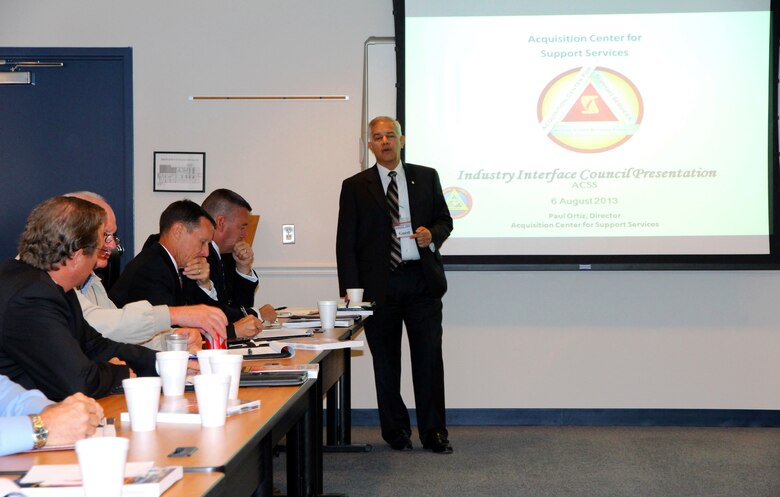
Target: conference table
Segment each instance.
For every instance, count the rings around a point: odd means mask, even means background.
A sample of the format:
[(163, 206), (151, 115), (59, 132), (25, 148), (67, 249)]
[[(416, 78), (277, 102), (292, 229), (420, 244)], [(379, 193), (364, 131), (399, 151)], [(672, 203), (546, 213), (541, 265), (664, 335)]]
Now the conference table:
[[(288, 480), (288, 496), (305, 496), (316, 495), (314, 484), (322, 478), (314, 473), (313, 454), (319, 451), (312, 436), (317, 424), (311, 416), (314, 400), (312, 388), (316, 382), (312, 379), (300, 386), (247, 388), (239, 388), (239, 398), (246, 400), (260, 400), (261, 408), (229, 417), (224, 427), (204, 428), (199, 425), (159, 423), (155, 432), (132, 432), (128, 424), (117, 422), (116, 435), (130, 439), (128, 461), (153, 461), (156, 466), (181, 465), (187, 473), (224, 473), (224, 484), (213, 486), (205, 496), (243, 496), (272, 494), (272, 472), (273, 447), (287, 434)], [(20, 474), (37, 464), (78, 464), (74, 450), (28, 452), (0, 458), (0, 474)], [(127, 410), (124, 395), (113, 395), (99, 400), (107, 417), (119, 419), (120, 413)], [(196, 447), (195, 453), (187, 457), (168, 457), (178, 447)], [(185, 392), (185, 398), (194, 399), (194, 392)]]
[[(245, 388), (238, 389), (241, 400), (261, 400), (260, 409), (230, 416), (223, 428), (203, 428), (198, 425), (168, 424), (159, 423), (156, 431), (143, 433), (132, 432), (128, 424), (116, 423), (117, 435), (130, 439), (128, 461), (153, 461), (156, 466), (180, 465), (184, 467), (185, 475), (196, 474), (224, 475), (224, 479), (186, 478), (172, 487), (165, 495), (177, 495), (174, 490), (187, 487), (181, 495), (236, 496), (273, 495), (273, 448), (286, 436), (287, 476), (287, 495), (292, 496), (322, 496), (323, 406), (322, 400), (327, 392), (327, 438), (329, 446), (337, 449), (350, 450), (350, 349), (298, 350), (292, 358), (263, 360), (285, 365), (319, 363), (320, 370), (316, 380), (310, 379), (301, 386)], [(35, 464), (77, 464), (74, 450), (30, 452), (0, 458), (0, 475), (22, 474)], [(127, 410), (124, 395), (113, 395), (99, 400), (107, 416), (119, 420), (120, 413)], [(317, 335), (327, 338), (349, 339), (360, 331), (362, 321), (349, 328), (329, 330)], [(187, 457), (168, 457), (178, 447), (197, 447), (195, 453)], [(194, 392), (185, 392), (185, 398), (194, 399)]]

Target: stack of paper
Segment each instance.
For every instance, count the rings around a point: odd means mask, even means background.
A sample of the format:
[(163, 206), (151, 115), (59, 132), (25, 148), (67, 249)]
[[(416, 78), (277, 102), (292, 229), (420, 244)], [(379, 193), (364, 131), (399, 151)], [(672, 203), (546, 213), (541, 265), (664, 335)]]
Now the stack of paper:
[[(32, 467), (20, 481), (22, 487), (18, 491), (29, 497), (83, 497), (85, 491), (81, 485), (81, 472), (77, 463), (67, 465), (37, 465)], [(181, 466), (160, 467), (153, 467), (153, 462), (127, 462), (125, 469), (125, 483), (122, 490), (122, 497), (158, 497), (175, 483), (183, 477), (183, 471)]]

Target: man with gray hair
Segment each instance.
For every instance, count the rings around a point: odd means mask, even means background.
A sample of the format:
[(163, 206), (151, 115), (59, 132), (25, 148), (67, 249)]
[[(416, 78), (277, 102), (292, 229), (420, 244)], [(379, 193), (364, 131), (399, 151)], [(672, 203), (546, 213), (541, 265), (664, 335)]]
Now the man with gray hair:
[(405, 141), (400, 124), (389, 116), (378, 116), (369, 123), (370, 136), (369, 147), (377, 160), (374, 166), (343, 181), (340, 197), (336, 249), (339, 288), (342, 296), (348, 288), (364, 288), (365, 300), (377, 302), (374, 314), (365, 324), (366, 337), (372, 355), (382, 436), (394, 450), (412, 451), (410, 415), (401, 395), (401, 345), (404, 324), (409, 344), (419, 437), (424, 448), (440, 454), (453, 453), (446, 426), (443, 355), (442, 298), (448, 287), (439, 250), (454, 227), (441, 187), (438, 173), (432, 168), (406, 163), (400, 160)]
[[(59, 401), (77, 392), (93, 397), (102, 397), (121, 385), (123, 379), (134, 375), (155, 376), (155, 352), (143, 347), (118, 343), (103, 337), (84, 320), (74, 289), (91, 273), (104, 246), (106, 212), (96, 205), (81, 199), (60, 196), (43, 201), (29, 215), (19, 243), (19, 260), (13, 259), (0, 264), (0, 373), (27, 389), (38, 389), (51, 400)], [(125, 364), (108, 363), (114, 358)]]

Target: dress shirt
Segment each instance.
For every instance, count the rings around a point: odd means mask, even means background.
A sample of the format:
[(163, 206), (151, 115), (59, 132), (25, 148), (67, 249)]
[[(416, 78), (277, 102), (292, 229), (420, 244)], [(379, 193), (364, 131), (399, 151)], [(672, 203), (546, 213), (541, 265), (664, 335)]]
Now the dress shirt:
[(32, 424), (28, 415), (33, 414), (39, 414), (43, 408), (53, 403), (37, 390), (26, 390), (3, 375), (0, 375), (0, 415), (2, 419), (0, 423), (0, 456), (11, 454), (22, 451), (33, 449)]
[[(399, 218), (402, 220), (409, 220), (411, 223), (411, 214), (407, 183), (403, 163), (399, 162), (394, 170), (397, 174), (396, 179), (398, 190), (399, 212)], [(402, 260), (406, 261), (413, 260), (419, 260), (420, 258), (416, 240), (408, 237), (402, 237), (400, 243)], [(377, 163), (377, 165), (385, 194), (387, 194), (387, 190), (391, 180), (388, 174), (391, 170)]]
[[(246, 274), (242, 273), (236, 269), (236, 273), (245, 279), (254, 283), (258, 282), (259, 278), (253, 268), (250, 273), (251, 274)], [(222, 255), (219, 248), (217, 244), (212, 239), (211, 243), (217, 255), (220, 260), (222, 259)]]
[[(218, 300), (218, 296), (217, 291), (214, 284), (210, 281), (210, 289), (205, 289), (199, 285), (196, 285), (213, 300)], [(176, 261), (172, 255), (164, 245), (160, 244), (168, 255), (169, 256), (174, 267), (178, 269), (180, 279), (184, 277), (181, 273), (181, 269), (179, 269)]]
[(170, 330), (171, 326), (169, 309), (167, 305), (152, 305), (146, 300), (128, 303), (120, 309), (110, 300), (100, 278), (93, 272), (76, 293), (85, 318), (89, 324), (105, 337), (118, 342), (140, 344), (155, 350), (165, 350), (164, 333)]

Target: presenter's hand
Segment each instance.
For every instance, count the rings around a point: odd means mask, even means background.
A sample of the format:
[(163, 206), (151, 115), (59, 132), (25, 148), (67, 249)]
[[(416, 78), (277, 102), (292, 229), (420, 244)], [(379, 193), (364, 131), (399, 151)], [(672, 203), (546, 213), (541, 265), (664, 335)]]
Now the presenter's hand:
[(210, 279), (210, 267), (205, 257), (199, 256), (188, 261), (183, 271), (183, 275), (190, 279), (196, 281), (200, 287), (210, 287), (211, 284)]
[(431, 244), (432, 240), (432, 235), (430, 231), (423, 226), (419, 226), (416, 230), (414, 234), (409, 237), (415, 239), (419, 248), (426, 248)]
[(41, 419), (49, 432), (47, 444), (52, 445), (70, 444), (94, 434), (104, 415), (102, 407), (94, 400), (81, 393), (77, 393), (68, 397), (59, 403), (48, 406), (40, 413)]
[(232, 254), (235, 261), (237, 270), (243, 274), (250, 274), (252, 269), (253, 259), (254, 256), (252, 247), (244, 240), (239, 240), (234, 246)]

